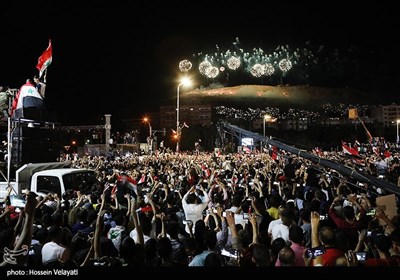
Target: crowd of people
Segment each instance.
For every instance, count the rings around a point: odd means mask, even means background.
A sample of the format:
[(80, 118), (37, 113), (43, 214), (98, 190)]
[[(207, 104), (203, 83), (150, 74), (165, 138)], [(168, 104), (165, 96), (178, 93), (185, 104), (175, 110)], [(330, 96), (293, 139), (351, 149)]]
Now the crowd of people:
[[(55, 267), (73, 268), (99, 266), (122, 267), (250, 267), (300, 266), (304, 267), (325, 266), (398, 266), (400, 262), (400, 232), (397, 215), (390, 216), (387, 210), (376, 203), (377, 198), (391, 194), (385, 190), (342, 174), (283, 151), (276, 157), (267, 152), (239, 153), (224, 153), (198, 151), (176, 153), (165, 151), (148, 155), (131, 154), (106, 156), (83, 156), (74, 160), (71, 166), (90, 168), (97, 171), (98, 182), (89, 189), (72, 189), (59, 196), (53, 194), (39, 195), (26, 191), (26, 206), (19, 209), (10, 206), (9, 199), (13, 194), (12, 189), (2, 204), (0, 215), (0, 251), (3, 256), (2, 266)], [(364, 159), (363, 169), (375, 177), (381, 174), (383, 165), (385, 178), (396, 178), (396, 184), (400, 187), (399, 153), (393, 150), (388, 157), (370, 152)], [(337, 151), (320, 155), (348, 165), (358, 164)]]

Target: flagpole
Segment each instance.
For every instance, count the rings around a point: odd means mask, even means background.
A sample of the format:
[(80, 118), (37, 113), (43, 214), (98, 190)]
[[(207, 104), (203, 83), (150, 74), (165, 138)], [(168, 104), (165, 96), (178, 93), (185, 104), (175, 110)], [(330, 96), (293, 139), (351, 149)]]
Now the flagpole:
[(15, 98), (15, 94), (13, 91), (9, 91), (10, 93), (10, 95), (8, 95), (8, 107), (7, 126), (7, 187), (11, 187), (10, 183), (11, 163), (11, 156), (12, 158), (11, 152), (12, 146), (11, 127), (11, 114), (10, 116), (12, 106), (12, 102), (11, 97), (14, 98)]
[(371, 143), (373, 139), (373, 138), (371, 134), (367, 128), (364, 123), (359, 116), (358, 117), (357, 115), (358, 119), (362, 125), (365, 130), (370, 141)]
[[(8, 122), (7, 141), (7, 187), (12, 187), (10, 183), (11, 164), (11, 156), (12, 158), (11, 152), (12, 146), (11, 127), (11, 118), (12, 117), (8, 116)], [(17, 192), (13, 189), (15, 193)]]
[(47, 67), (44, 71), (44, 75), (43, 82), (46, 83), (47, 69)]

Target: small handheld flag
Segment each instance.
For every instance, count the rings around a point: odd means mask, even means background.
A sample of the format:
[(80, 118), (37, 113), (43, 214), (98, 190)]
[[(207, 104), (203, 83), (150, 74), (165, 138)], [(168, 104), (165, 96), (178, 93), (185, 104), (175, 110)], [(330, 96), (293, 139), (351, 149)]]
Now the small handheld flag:
[(52, 61), (52, 46), (50, 38), (49, 40), (49, 44), (47, 48), (41, 55), (38, 60), (36, 67), (39, 71), (39, 79), (41, 78), (44, 72), (51, 63)]

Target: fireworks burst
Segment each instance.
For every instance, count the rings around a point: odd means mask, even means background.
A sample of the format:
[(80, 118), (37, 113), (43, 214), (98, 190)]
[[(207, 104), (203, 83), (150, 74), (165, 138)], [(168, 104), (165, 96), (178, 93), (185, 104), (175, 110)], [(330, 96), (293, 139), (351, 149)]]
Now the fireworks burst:
[(230, 57), (227, 61), (227, 65), (229, 69), (235, 70), (239, 68), (241, 64), (241, 62), (239, 58), (237, 57), (234, 56)]
[(188, 60), (185, 59), (185, 60), (180, 61), (179, 66), (179, 70), (182, 72), (186, 72), (190, 71), (192, 67), (192, 63)]
[(292, 67), (292, 64), (290, 60), (286, 59), (281, 59), (283, 60), (279, 61), (279, 67), (281, 70), (281, 71), (285, 72), (289, 71)]
[[(322, 75), (323, 71), (334, 71), (338, 73), (343, 64), (338, 49), (331, 53), (323, 46), (318, 47), (312, 52), (310, 43), (306, 43), (306, 47), (291, 48), (286, 44), (282, 44), (270, 49), (264, 49), (260, 47), (255, 47), (248, 49), (242, 46), (242, 42), (237, 37), (230, 48), (225, 49), (220, 45), (216, 45), (216, 49), (208, 53), (201, 51), (193, 54), (192, 61), (184, 60), (180, 62), (179, 69), (183, 72), (187, 72), (196, 64), (201, 75), (207, 78), (224, 78), (227, 83), (237, 83), (238, 78), (246, 79), (246, 72), (249, 76), (258, 78), (267, 77), (266, 82), (283, 84), (282, 78), (286, 76), (296, 83), (309, 83), (318, 79), (323, 79)], [(240, 75), (230, 75), (234, 72), (240, 72)], [(312, 77), (315, 73), (319, 77)], [(289, 71), (291, 74), (287, 75)], [(259, 79), (263, 82), (265, 80)]]
[(260, 77), (264, 75), (264, 66), (260, 64), (256, 64), (254, 65), (253, 65), (250, 71), (251, 74), (255, 77)]
[(275, 71), (275, 69), (271, 63), (266, 63), (264, 66), (264, 74), (267, 76), (271, 76)]
[(208, 78), (215, 78), (221, 72), (228, 70), (235, 71), (242, 68), (244, 72), (248, 72), (253, 77), (271, 76), (278, 72), (275, 70), (281, 70), (284, 74), (292, 69), (293, 65), (303, 64), (302, 59), (312, 57), (312, 53), (307, 49), (298, 49), (293, 52), (290, 49), (288, 45), (280, 45), (268, 52), (259, 47), (254, 48), (250, 51), (245, 51), (245, 49), (240, 46), (241, 43), (237, 37), (233, 43), (234, 49), (223, 51), (219, 45), (216, 45), (217, 52), (206, 54), (202, 52), (192, 55), (201, 59), (198, 68), (200, 73)]
[(219, 73), (219, 69), (216, 67), (210, 67), (206, 68), (205, 72), (205, 76), (209, 78), (215, 78), (217, 77)]
[(204, 61), (200, 63), (199, 66), (199, 71), (202, 75), (207, 76), (207, 69), (211, 67), (212, 67), (211, 63), (207, 61)]

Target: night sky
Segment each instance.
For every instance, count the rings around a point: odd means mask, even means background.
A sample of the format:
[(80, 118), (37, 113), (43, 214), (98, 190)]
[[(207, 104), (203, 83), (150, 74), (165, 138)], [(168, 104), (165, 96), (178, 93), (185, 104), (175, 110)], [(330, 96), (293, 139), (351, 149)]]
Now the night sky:
[[(53, 46), (53, 63), (48, 67), (46, 98), (47, 110), (55, 113), (62, 124), (100, 124), (102, 115), (110, 113), (114, 121), (127, 117), (138, 118), (148, 112), (157, 111), (160, 105), (175, 103), (178, 80), (183, 74), (178, 67), (179, 61), (217, 52), (231, 48), (237, 40), (245, 49), (260, 48), (273, 51), (277, 45), (312, 49), (317, 51), (321, 45), (330, 61), (325, 61), (321, 55), (318, 66), (313, 69), (311, 74), (303, 69), (287, 79), (286, 83), (336, 87), (348, 86), (369, 89), (384, 88), (385, 94), (389, 95), (399, 77), (398, 40), (398, 17), (395, 13), (395, 1), (350, 1), (302, 1), (296, 4), (292, 1), (265, 1), (260, 5), (245, 1), (240, 4), (219, 5), (196, 2), (175, 6), (166, 1), (167, 8), (127, 1), (113, 1), (107, 6), (98, 1), (30, 1), (26, 3), (18, 1), (3, 1), (0, 5), (0, 85), (18, 89), (27, 79), (39, 73), (35, 67), (39, 56), (47, 47), (49, 37)], [(194, 87), (208, 87), (209, 80), (201, 78), (194, 63), (193, 71), (188, 72), (197, 82)], [(237, 77), (229, 81), (229, 85), (258, 82)], [(357, 66), (348, 71), (340, 68), (342, 64)], [(338, 63), (334, 58), (335, 49), (340, 50)], [(322, 70), (332, 71), (322, 77)]]

